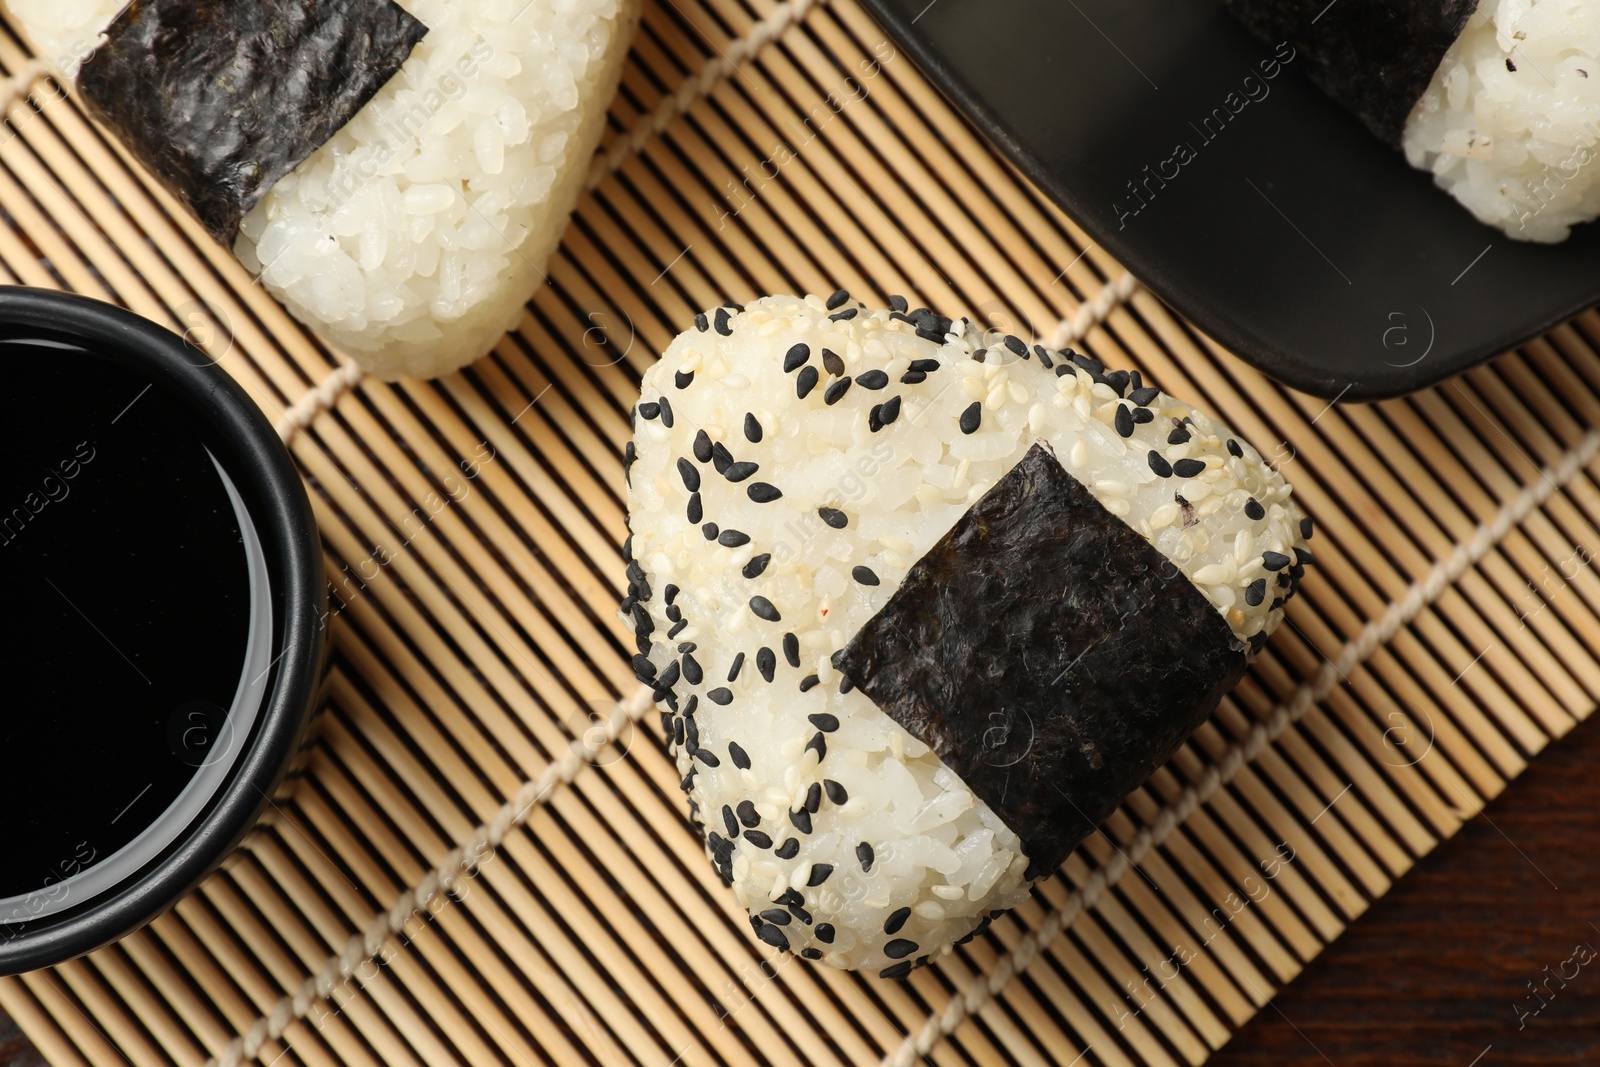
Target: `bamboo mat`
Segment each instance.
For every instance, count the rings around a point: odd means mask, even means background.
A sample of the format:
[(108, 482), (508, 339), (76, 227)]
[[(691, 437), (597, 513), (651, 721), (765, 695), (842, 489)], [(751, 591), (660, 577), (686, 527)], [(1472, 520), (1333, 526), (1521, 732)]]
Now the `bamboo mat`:
[[(1600, 502), (1592, 472), (1600, 422), (1600, 315), (1589, 313), (1466, 377), (1407, 399), (1369, 406), (1336, 406), (1278, 387), (1220, 349), (1142, 289), (972, 133), (852, 0), (775, 7), (762, 0), (650, 0), (593, 183), (519, 330), (467, 371), (437, 382), (385, 385), (346, 371), (45, 81), (11, 104), (0, 152), (0, 268), (5, 280), (77, 290), (191, 331), (278, 423), (304, 473), (322, 529), (337, 613), (328, 712), (307, 776), (239, 859), (142, 933), (68, 966), (0, 982), (0, 1003), (54, 1064), (334, 1064), (777, 1065), (941, 1064), (1199, 1064), (1398, 878), (1596, 705)], [(1045, 336), (1064, 321), (1086, 349), (1218, 414), (1286, 472), (1317, 527), (1314, 567), (1284, 626), (1210, 723), (1020, 908), (959, 952), (897, 984), (777, 958), (753, 938), (692, 837), (662, 739), (634, 696), (628, 634), (614, 613), (624, 580), (621, 450), (640, 371), (699, 308), (774, 291), (830, 291), (840, 285), (871, 301), (891, 295)], [(0, 69), (33, 83), (19, 39), (0, 33)]]

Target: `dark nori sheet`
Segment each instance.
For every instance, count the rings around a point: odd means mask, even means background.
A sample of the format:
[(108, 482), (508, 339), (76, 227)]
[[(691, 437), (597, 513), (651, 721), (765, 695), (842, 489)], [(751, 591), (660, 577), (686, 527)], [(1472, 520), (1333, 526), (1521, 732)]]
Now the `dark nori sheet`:
[(344, 126), (396, 73), (428, 28), (391, 0), (133, 0), (107, 27), (107, 39), (82, 66), (76, 83), (88, 111), (111, 130), (148, 169), (193, 212), (211, 234), (231, 248), (240, 220), (277, 182)]
[(1227, 7), (1262, 40), (1273, 45), (1287, 40), (1302, 57), (1307, 73), (1324, 92), (1358, 116), (1381, 139), (1398, 148), (1408, 114), (1427, 87), (1450, 45), (1454, 43), (1477, 7), (1477, 0), (1334, 0), (1225, 0)]
[(888, 602), (833, 659), (837, 667), (883, 710), (935, 751), (1022, 839), (1033, 877), (1050, 872), (1203, 722), (1244, 671), (1246, 654), (1221, 615), (1171, 562), (1131, 527), (1110, 513), (1038, 443), (910, 571)]

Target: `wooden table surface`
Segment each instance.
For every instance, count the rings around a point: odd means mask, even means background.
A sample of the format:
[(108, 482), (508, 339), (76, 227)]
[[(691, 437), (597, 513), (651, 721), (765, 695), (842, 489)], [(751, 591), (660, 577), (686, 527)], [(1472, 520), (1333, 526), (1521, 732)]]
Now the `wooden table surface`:
[[(1416, 867), (1209, 1062), (1214, 1067), (1289, 1067), (1300, 1064), (1339, 1067), (1494, 1067), (1498, 1065), (1600, 1063), (1600, 721), (1589, 721), (1547, 751), (1488, 810)], [(0, 1013), (0, 1067), (40, 1067), (44, 1060)]]

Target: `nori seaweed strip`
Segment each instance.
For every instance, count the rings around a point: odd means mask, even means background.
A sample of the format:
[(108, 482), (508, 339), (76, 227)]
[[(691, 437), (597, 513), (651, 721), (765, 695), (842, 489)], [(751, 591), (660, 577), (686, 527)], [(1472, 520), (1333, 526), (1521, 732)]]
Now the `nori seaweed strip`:
[(428, 28), (390, 0), (135, 0), (106, 27), (107, 39), (83, 65), (76, 83), (88, 111), (111, 131), (188, 208), (214, 237), (231, 248), (241, 219), (282, 178), (337, 132), (396, 74)]
[(1397, 3), (1355, 0), (1227, 0), (1226, 5), (1260, 40), (1273, 45), (1286, 40), (1304, 57), (1308, 75), (1324, 92), (1358, 116), (1380, 139), (1399, 148), (1407, 117), (1428, 86), (1449, 47), (1457, 40), (1477, 6), (1477, 0), (1403, 0)]
[(1245, 670), (1246, 654), (1221, 615), (1179, 569), (1126, 523), (1111, 514), (1038, 443), (912, 568), (896, 593), (833, 660), (878, 706), (939, 755), (1022, 839), (1031, 877), (1050, 872), (1202, 723)]

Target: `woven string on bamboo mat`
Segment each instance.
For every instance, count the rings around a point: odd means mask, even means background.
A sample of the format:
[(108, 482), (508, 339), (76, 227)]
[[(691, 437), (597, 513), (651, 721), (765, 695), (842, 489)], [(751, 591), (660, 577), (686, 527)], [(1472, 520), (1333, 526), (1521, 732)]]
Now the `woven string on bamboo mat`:
[[(3, 1007), (54, 1064), (753, 1065), (1200, 1063), (1415, 862), (1492, 799), (1535, 753), (1590, 712), (1600, 691), (1600, 581), (1586, 564), (1600, 546), (1600, 502), (1591, 473), (1600, 439), (1600, 317), (1592, 312), (1443, 387), (1376, 406), (1331, 405), (1268, 382), (1169, 311), (993, 153), (852, 0), (775, 5), (727, 0), (650, 1), (586, 196), (518, 330), (468, 370), (433, 383), (366, 380), (299, 327), (40, 72), (14, 34), (0, 34), (10, 105), (0, 150), (0, 268), (4, 281), (75, 289), (189, 331), (277, 422), (306, 478), (323, 535), (336, 614), (328, 708), (308, 772), (238, 859), (144, 931), (75, 963), (0, 983)], [(876, 302), (890, 295), (1066, 341), (1197, 402), (1243, 434), (1286, 474), (1317, 525), (1316, 566), (1270, 644), (1215, 716), (1031, 897), (977, 939), (900, 983), (779, 958), (755, 939), (689, 830), (673, 767), (630, 675), (630, 636), (617, 617), (624, 515), (621, 451), (640, 372), (696, 311), (724, 300), (841, 287)]]

